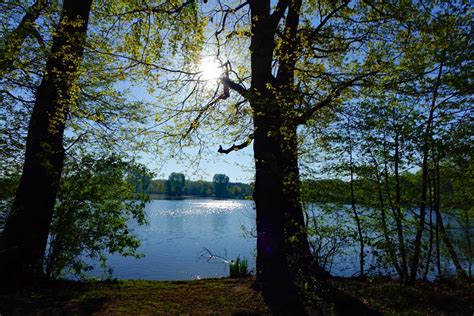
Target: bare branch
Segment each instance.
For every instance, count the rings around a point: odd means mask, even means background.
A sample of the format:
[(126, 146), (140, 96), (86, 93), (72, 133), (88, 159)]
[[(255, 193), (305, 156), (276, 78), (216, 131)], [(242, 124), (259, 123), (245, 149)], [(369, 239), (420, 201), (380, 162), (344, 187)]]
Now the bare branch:
[(252, 134), (250, 135), (249, 135), (247, 140), (246, 141), (242, 143), (237, 145), (233, 144), (232, 146), (227, 149), (223, 149), (221, 145), (219, 147), (218, 152), (221, 153), (227, 154), (233, 151), (237, 151), (247, 147), (251, 144), (254, 137), (254, 135)]
[(221, 26), (221, 28), (216, 31), (215, 34), (216, 37), (225, 30), (226, 22), (227, 18), (230, 13), (234, 13), (238, 11), (248, 5), (250, 3), (247, 1), (243, 3), (234, 8), (232, 8), (226, 9), (222, 19)]
[(89, 53), (97, 53), (110, 56), (129, 61), (136, 63), (137, 65), (141, 65), (154, 68), (160, 70), (167, 71), (165, 72), (177, 73), (185, 75), (194, 76), (198, 75), (202, 72), (192, 72), (181, 70), (173, 69), (165, 67), (152, 63), (148, 62), (132, 57), (124, 55), (109, 52), (105, 51), (95, 50), (85, 50)]
[(69, 146), (64, 149), (64, 150), (66, 153), (69, 152), (69, 151), (74, 145), (80, 141), (82, 137), (83, 137), (87, 134), (87, 130), (86, 132), (81, 133)]
[(243, 86), (233, 81), (226, 77), (222, 77), (221, 80), (223, 84), (228, 86), (231, 89), (235, 91), (241, 95), (243, 97), (248, 100), (250, 96), (250, 93), (248, 89), (247, 89)]
[[(230, 260), (226, 258), (212, 253), (208, 248), (204, 247), (203, 246), (203, 251), (207, 252), (208, 256), (207, 262), (214, 258), (222, 260), (224, 263), (228, 263), (232, 262)], [(201, 256), (204, 256), (202, 253)]]

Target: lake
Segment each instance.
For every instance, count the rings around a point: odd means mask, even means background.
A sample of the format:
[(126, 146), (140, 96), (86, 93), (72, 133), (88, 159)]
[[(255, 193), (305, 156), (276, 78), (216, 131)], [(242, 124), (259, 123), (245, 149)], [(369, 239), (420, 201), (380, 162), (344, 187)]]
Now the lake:
[[(213, 258), (209, 260), (209, 253), (204, 249), (206, 248), (214, 254), (230, 260), (239, 256), (248, 258), (250, 269), (255, 268), (255, 252), (256, 240), (247, 233), (255, 227), (255, 211), (253, 201), (241, 200), (192, 199), (181, 200), (153, 200), (147, 204), (145, 211), (148, 215), (149, 225), (145, 226), (132, 226), (131, 230), (143, 241), (139, 251), (146, 257), (138, 259), (116, 255), (109, 256), (108, 264), (113, 267), (113, 277), (131, 279), (166, 280), (187, 280), (211, 277), (222, 277), (229, 275), (228, 264), (221, 258)], [(91, 275), (99, 276), (101, 272), (97, 269)]]
[[(235, 260), (238, 256), (247, 258), (251, 270), (255, 270), (255, 256), (256, 240), (250, 232), (255, 231), (255, 211), (253, 201), (243, 200), (224, 200), (204, 198), (178, 199), (170, 200), (162, 199), (152, 200), (145, 208), (150, 225), (142, 226), (133, 225), (129, 228), (143, 241), (138, 251), (146, 256), (139, 259), (114, 255), (109, 255), (107, 264), (113, 268), (113, 277), (121, 279), (174, 280), (190, 280), (203, 278), (228, 276), (229, 272), (228, 263), (224, 260)], [(358, 260), (357, 245), (353, 244), (340, 250), (330, 265), (326, 267), (332, 274), (342, 276), (351, 276), (358, 272)], [(365, 259), (367, 268), (377, 263), (368, 246)], [(89, 274), (96, 277), (102, 276), (102, 271), (99, 267)], [(347, 229), (354, 225), (348, 217)], [(316, 210), (315, 216), (319, 215), (319, 206), (313, 205)], [(207, 249), (217, 257), (210, 258)], [(379, 270), (386, 274), (389, 270)]]

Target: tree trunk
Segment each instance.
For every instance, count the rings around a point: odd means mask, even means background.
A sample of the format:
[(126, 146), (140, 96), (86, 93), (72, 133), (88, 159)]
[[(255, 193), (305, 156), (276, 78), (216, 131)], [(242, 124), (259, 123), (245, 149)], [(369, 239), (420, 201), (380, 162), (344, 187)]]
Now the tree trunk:
[(251, 52), (252, 92), (256, 95), (250, 100), (254, 113), (254, 156), (256, 172), (255, 184), (253, 197), (256, 205), (257, 247), (257, 276), (256, 285), (262, 289), (266, 302), (274, 313), (290, 314), (292, 310), (299, 314), (304, 314), (303, 302), (291, 280), (289, 268), (286, 261), (286, 257), (283, 208), (285, 197), (283, 192), (282, 169), (282, 151), (280, 141), (279, 132), (281, 125), (281, 113), (267, 84), (272, 81), (272, 63), (274, 46), (274, 28), (269, 14), (270, 8), (270, 1), (253, 1), (251, 5), (252, 15), (256, 20), (252, 24)]
[(371, 158), (374, 165), (377, 184), (378, 197), (380, 206), (381, 218), (382, 230), (384, 237), (388, 254), (391, 261), (401, 280), (403, 277), (402, 272), (395, 255), (395, 251), (391, 240), (387, 223), (385, 205), (382, 188), (382, 177), (379, 171), (379, 166), (375, 157), (369, 147), (369, 154)]
[(83, 54), (89, 14), (92, 0), (77, 1), (73, 0), (64, 0), (60, 22), (53, 38), (53, 43), (43, 79), (36, 93), (36, 99), (29, 125), (23, 171), (10, 214), (0, 241), (0, 274), (2, 286), (8, 289), (16, 288), (43, 276), (43, 261), (53, 212), (64, 160), (63, 137), (67, 115), (72, 104), (76, 102), (78, 91), (77, 82), (79, 74), (78, 70)]
[(429, 201), (429, 211), (430, 209), (429, 216), (429, 242), (427, 256), (426, 255), (425, 270), (423, 276), (423, 280), (427, 281), (427, 276), (429, 272), (429, 268), (431, 263), (433, 246), (433, 194), (432, 190), (431, 179), (428, 178), (428, 189), (429, 193), (428, 197)]
[(435, 198), (434, 209), (439, 227), (439, 231), (442, 239), (451, 258), (455, 266), (457, 275), (460, 279), (464, 280), (468, 279), (467, 275), (461, 265), (455, 250), (448, 235), (444, 225), (440, 209), (440, 178), (439, 161), (433, 155), (433, 159), (435, 164), (435, 171), (436, 173), (434, 189), (434, 194)]
[[(276, 120), (255, 118), (254, 153), (255, 158), (256, 174), (254, 197), (257, 213), (257, 280), (262, 286), (265, 298), (273, 312), (288, 314), (293, 311), (298, 314), (304, 313), (303, 302), (292, 279), (289, 265), (287, 261), (287, 248), (285, 226), (290, 216), (295, 217), (299, 203), (293, 204), (296, 191), (285, 191), (284, 180), (284, 169), (288, 167), (282, 164), (284, 160), (281, 146), (278, 136), (267, 136), (275, 131), (274, 124)], [(304, 225), (304, 220), (300, 223)]]
[(395, 136), (395, 142), (394, 165), (395, 189), (395, 217), (399, 242), (399, 248), (401, 259), (401, 268), (403, 277), (402, 282), (407, 283), (408, 281), (408, 274), (407, 255), (405, 246), (403, 228), (402, 224), (403, 216), (401, 209), (401, 190), (399, 170), (400, 157), (399, 146), (399, 136), (398, 131)]
[(349, 141), (349, 150), (350, 160), (349, 164), (350, 172), (350, 182), (351, 202), (351, 206), (352, 210), (356, 223), (359, 240), (359, 247), (360, 245), (359, 252), (359, 272), (361, 277), (364, 277), (364, 241), (362, 231), (361, 222), (357, 210), (355, 201), (354, 182), (354, 168), (353, 159), (352, 138)]
[(426, 212), (427, 199), (428, 179), (428, 145), (426, 144), (424, 145), (425, 149), (423, 151), (422, 174), (421, 194), (420, 201), (420, 209), (418, 225), (415, 237), (414, 244), (414, 248), (413, 259), (411, 267), (410, 276), (410, 283), (415, 283), (417, 276), (417, 272), (421, 254), (421, 247), (423, 231), (424, 231)]
[[(324, 276), (311, 253), (306, 232), (303, 212), (300, 199), (297, 138), (297, 126), (294, 120), (294, 99), (286, 93), (293, 88), (296, 47), (294, 42), (299, 22), (299, 15), (301, 0), (290, 1), (283, 32), (286, 39), (281, 49), (288, 54), (279, 66), (276, 79), (272, 72), (275, 44), (274, 40), (280, 18), (270, 14), (271, 0), (251, 0), (250, 4), (252, 21), (251, 30), (251, 84), (249, 100), (253, 111), (254, 131), (254, 156), (256, 171), (254, 195), (257, 217), (257, 278), (256, 285), (262, 289), (264, 297), (273, 314), (286, 315), (301, 315), (307, 313), (305, 303), (310, 302), (312, 307), (318, 309), (318, 302), (310, 299), (321, 299), (334, 304), (338, 314), (348, 314), (357, 311), (368, 313), (373, 312), (359, 301), (349, 297), (331, 287), (325, 280)], [(284, 10), (276, 13), (283, 14)]]
[(421, 241), (425, 223), (427, 198), (428, 176), (429, 171), (428, 168), (428, 158), (430, 150), (433, 146), (432, 141), (432, 125), (438, 92), (443, 69), (443, 59), (440, 64), (434, 88), (430, 107), (422, 144), (422, 178), (420, 200), (420, 216), (414, 243), (414, 251), (412, 264), (411, 268), (410, 283), (414, 283), (417, 276), (417, 271), (421, 253)]
[(436, 256), (436, 266), (438, 274), (438, 278), (442, 276), (441, 261), (440, 245), (439, 230), (439, 223), (437, 214), (435, 212), (436, 216), (435, 234), (435, 238)]

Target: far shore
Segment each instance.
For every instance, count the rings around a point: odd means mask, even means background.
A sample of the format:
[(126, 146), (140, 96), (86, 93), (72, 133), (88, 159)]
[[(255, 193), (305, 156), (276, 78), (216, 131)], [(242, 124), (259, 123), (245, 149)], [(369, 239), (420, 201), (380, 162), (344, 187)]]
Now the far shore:
[(151, 194), (148, 194), (152, 200), (176, 200), (197, 199), (203, 199), (224, 200), (247, 200), (251, 198), (240, 197), (218, 197), (214, 196), (192, 195), (184, 195), (176, 196), (164, 194), (149, 193)]

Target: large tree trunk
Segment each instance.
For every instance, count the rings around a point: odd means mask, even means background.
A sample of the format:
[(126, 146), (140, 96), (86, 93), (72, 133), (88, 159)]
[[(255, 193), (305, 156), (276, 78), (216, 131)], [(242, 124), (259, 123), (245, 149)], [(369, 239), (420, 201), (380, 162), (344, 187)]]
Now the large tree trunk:
[(260, 118), (256, 117), (255, 121), (254, 150), (256, 173), (254, 197), (257, 213), (257, 281), (261, 286), (266, 300), (273, 312), (288, 314), (292, 312), (299, 314), (304, 313), (303, 302), (292, 279), (290, 268), (287, 261), (287, 248), (285, 228), (287, 217), (291, 212), (290, 208), (297, 205), (291, 205), (294, 193), (285, 191), (284, 178), (284, 170), (287, 166), (283, 165), (283, 154), (278, 135), (271, 135), (277, 130), (274, 125), (276, 120), (272, 120), (271, 117)]
[(281, 113), (267, 84), (272, 81), (272, 68), (273, 52), (275, 45), (273, 38), (275, 29), (270, 17), (270, 1), (253, 1), (251, 5), (252, 11), (252, 17), (256, 17), (252, 26), (251, 51), (252, 91), (251, 105), (254, 111), (254, 155), (256, 171), (254, 199), (256, 205), (257, 247), (256, 285), (262, 289), (265, 298), (272, 311), (280, 313), (289, 313), (293, 310), (297, 313), (304, 313), (303, 303), (291, 281), (285, 255), (286, 251), (285, 246), (283, 205), (285, 197), (283, 193), (281, 157), (282, 156), (280, 140), (278, 133), (281, 126)]
[[(256, 173), (254, 196), (257, 216), (257, 278), (256, 285), (262, 289), (265, 300), (274, 314), (300, 315), (306, 314), (305, 305), (312, 299), (321, 299), (334, 304), (338, 314), (367, 313), (371, 311), (360, 302), (344, 295), (333, 288), (326, 282), (310, 251), (300, 198), (299, 183), (297, 136), (297, 126), (294, 120), (294, 101), (285, 92), (293, 87), (295, 55), (294, 40), (299, 21), (300, 0), (293, 1), (288, 9), (284, 32), (287, 39), (281, 50), (290, 53), (279, 66), (277, 78), (273, 75), (272, 69), (275, 45), (274, 39), (279, 19), (275, 19), (275, 15), (270, 15), (270, 1), (254, 0), (250, 2), (252, 22), (251, 31), (251, 84), (249, 100), (253, 110), (254, 130), (254, 154)], [(317, 303), (312, 305), (318, 309)]]
[(64, 0), (60, 22), (53, 38), (53, 43), (43, 79), (36, 93), (36, 99), (29, 125), (23, 171), (10, 214), (0, 241), (0, 282), (5, 289), (12, 289), (43, 276), (43, 260), (64, 160), (63, 137), (66, 120), (70, 108), (76, 101), (78, 93), (77, 83), (79, 72), (79, 65), (82, 59), (89, 15), (92, 0), (77, 1), (73, 0)]
[(320, 299), (324, 300), (329, 307), (333, 304), (334, 311), (339, 315), (378, 315), (359, 301), (348, 296), (334, 288), (327, 281), (327, 273), (320, 269), (310, 251), (302, 207), (300, 199), (297, 140), (296, 126), (292, 125), (277, 117), (271, 115), (255, 117), (254, 151), (256, 167), (256, 177), (254, 197), (257, 213), (257, 281), (263, 292), (266, 301), (273, 313), (293, 315), (306, 314), (307, 308), (324, 314), (330, 311), (320, 309)]

